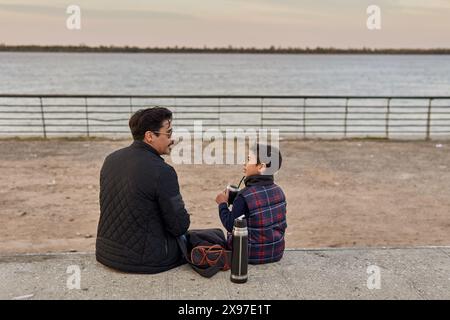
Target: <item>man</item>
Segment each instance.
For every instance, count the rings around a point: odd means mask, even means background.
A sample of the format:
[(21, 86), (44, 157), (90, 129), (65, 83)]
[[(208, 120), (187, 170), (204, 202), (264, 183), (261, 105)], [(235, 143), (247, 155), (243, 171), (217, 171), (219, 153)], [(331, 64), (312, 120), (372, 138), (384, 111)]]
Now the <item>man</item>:
[(181, 196), (176, 171), (160, 156), (170, 153), (172, 130), (172, 112), (166, 108), (156, 107), (137, 111), (128, 121), (134, 141), (130, 146), (114, 152), (106, 157), (100, 175), (100, 217), (98, 228), (96, 246), (96, 259), (102, 264), (125, 272), (142, 273), (156, 273), (168, 270), (184, 263), (176, 238), (186, 233), (190, 224), (190, 219)]

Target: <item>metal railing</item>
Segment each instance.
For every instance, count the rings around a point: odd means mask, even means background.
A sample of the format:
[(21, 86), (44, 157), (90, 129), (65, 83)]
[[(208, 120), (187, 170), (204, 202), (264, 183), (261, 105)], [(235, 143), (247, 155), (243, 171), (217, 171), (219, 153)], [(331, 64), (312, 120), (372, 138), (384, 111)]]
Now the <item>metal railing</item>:
[(41, 136), (45, 138), (55, 136), (114, 136), (129, 135), (128, 120), (131, 114), (141, 108), (156, 105), (169, 107), (174, 113), (174, 127), (192, 129), (196, 121), (202, 121), (203, 130), (214, 128), (224, 132), (228, 129), (240, 128), (245, 129), (278, 129), (280, 134), (302, 138), (326, 137), (339, 138), (362, 137), (429, 139), (450, 137), (450, 96), (338, 96), (254, 95), (121, 95), (11, 94), (0, 94), (0, 136)]

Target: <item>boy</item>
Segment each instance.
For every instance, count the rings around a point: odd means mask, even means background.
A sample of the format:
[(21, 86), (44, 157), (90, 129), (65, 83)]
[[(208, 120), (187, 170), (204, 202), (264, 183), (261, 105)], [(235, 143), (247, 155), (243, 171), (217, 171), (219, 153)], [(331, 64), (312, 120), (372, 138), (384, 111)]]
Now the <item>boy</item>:
[[(228, 245), (231, 250), (231, 233), (233, 228), (234, 220), (244, 214), (247, 221), (248, 230), (249, 254), (248, 262), (251, 264), (261, 264), (279, 261), (283, 255), (285, 246), (284, 235), (287, 226), (286, 221), (286, 201), (285, 196), (281, 188), (275, 184), (273, 174), (279, 170), (281, 166), (282, 159), (280, 151), (276, 148), (269, 145), (264, 145), (256, 144), (249, 152), (248, 159), (244, 166), (243, 170), (245, 177), (245, 188), (240, 190), (234, 201), (232, 210), (230, 211), (227, 204), (228, 198), (228, 192), (227, 190), (217, 195), (216, 201), (219, 206), (219, 213), (222, 224), (228, 232)], [(268, 161), (263, 161), (266, 157)]]

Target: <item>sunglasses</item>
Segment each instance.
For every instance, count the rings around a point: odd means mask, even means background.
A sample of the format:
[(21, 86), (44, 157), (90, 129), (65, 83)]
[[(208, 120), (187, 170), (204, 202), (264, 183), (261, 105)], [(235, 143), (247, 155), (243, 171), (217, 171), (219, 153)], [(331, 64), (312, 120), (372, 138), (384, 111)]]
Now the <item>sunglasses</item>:
[(171, 129), (169, 130), (168, 131), (168, 132), (155, 131), (151, 131), (154, 133), (163, 134), (168, 136), (168, 138), (171, 138), (173, 133), (173, 130)]

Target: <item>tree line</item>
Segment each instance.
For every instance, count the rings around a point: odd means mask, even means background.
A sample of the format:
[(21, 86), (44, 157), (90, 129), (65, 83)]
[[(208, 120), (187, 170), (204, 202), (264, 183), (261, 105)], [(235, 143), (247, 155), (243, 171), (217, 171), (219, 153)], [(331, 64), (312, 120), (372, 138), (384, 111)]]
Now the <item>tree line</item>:
[(450, 54), (450, 48), (413, 49), (407, 48), (401, 49), (387, 48), (383, 49), (365, 48), (350, 48), (346, 49), (329, 47), (302, 48), (292, 47), (279, 47), (271, 46), (266, 48), (244, 47), (235, 47), (231, 46), (223, 47), (187, 47), (183, 46), (163, 47), (149, 47), (125, 46), (101, 46), (71, 45), (67, 46), (59, 45), (12, 45), (0, 44), (0, 51), (5, 52), (78, 52), (119, 53), (231, 53), (272, 54)]

